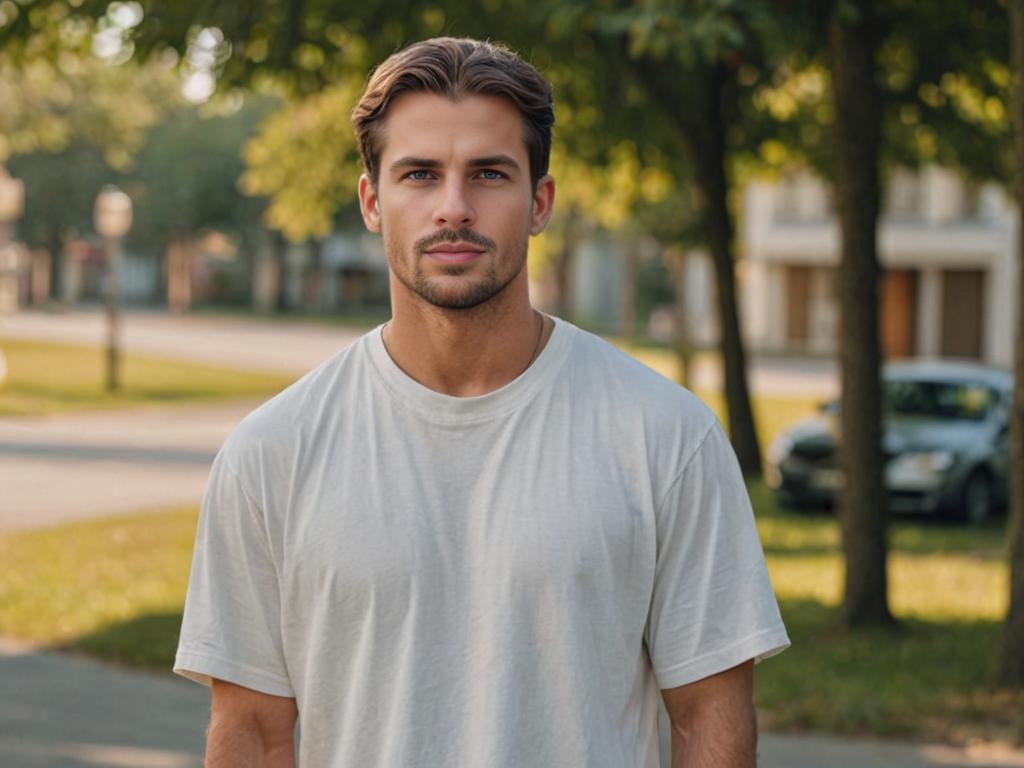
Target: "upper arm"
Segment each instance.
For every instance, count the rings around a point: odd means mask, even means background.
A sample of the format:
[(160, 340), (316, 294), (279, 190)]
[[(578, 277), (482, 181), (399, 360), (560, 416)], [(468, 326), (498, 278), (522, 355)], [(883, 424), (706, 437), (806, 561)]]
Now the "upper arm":
[(654, 672), (661, 689), (679, 687), (731, 668), (747, 660), (765, 658), (789, 645), (770, 583), (747, 490), (732, 448), (718, 423), (714, 423), (655, 508), (656, 558), (645, 641)]
[(214, 677), (282, 697), (294, 696), (283, 648), (281, 585), (278, 576), (280, 557), (274, 553), (282, 538), (265, 512), (266, 500), (254, 498), (248, 491), (260, 479), (252, 468), (243, 475), (234, 470), (223, 451), (214, 463), (200, 518), (174, 671), (206, 684)]
[(210, 728), (208, 740), (208, 757), (219, 752), (239, 754), (254, 750), (272, 765), (274, 759), (287, 760), (294, 757), (294, 730), (298, 712), (295, 699), (268, 694), (214, 678), (211, 682), (212, 698)]

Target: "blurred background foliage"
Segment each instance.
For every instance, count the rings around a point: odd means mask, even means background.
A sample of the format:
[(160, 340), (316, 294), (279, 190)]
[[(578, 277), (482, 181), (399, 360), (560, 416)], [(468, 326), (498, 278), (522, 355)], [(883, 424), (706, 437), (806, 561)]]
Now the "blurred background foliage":
[[(614, 232), (639, 229), (677, 247), (707, 244), (708, 208), (736, 206), (729, 191), (749, 175), (806, 164), (827, 178), (832, 175), (830, 83), (825, 58), (831, 5), (795, 0), (649, 0), (645, 2), (527, 2), (511, 0), (347, 4), (322, 0), (240, 3), (97, 2), (90, 0), (2, 0), (0, 15), (0, 161), (31, 183), (25, 240), (54, 250), (60, 233), (87, 225), (89, 188), (111, 180), (142, 193), (149, 203), (140, 238), (150, 244), (190, 228), (219, 225), (244, 232), (254, 211), (293, 242), (326, 235), (353, 200), (358, 166), (347, 118), (372, 65), (406, 42), (437, 34), (471, 35), (506, 41), (535, 63), (556, 86), (559, 213), (574, 224)], [(937, 161), (980, 179), (1008, 179), (1010, 152), (1008, 47), (1003, 3), (942, 1), (927, 6), (898, 0), (882, 4), (884, 38), (879, 45), (886, 167)], [(538, 267), (552, 263), (560, 239), (575, 226), (559, 220), (535, 257)], [(725, 189), (715, 189), (698, 159), (723, 162)], [(237, 191), (260, 200), (251, 206), (237, 199)], [(71, 173), (83, 184), (59, 184)]]

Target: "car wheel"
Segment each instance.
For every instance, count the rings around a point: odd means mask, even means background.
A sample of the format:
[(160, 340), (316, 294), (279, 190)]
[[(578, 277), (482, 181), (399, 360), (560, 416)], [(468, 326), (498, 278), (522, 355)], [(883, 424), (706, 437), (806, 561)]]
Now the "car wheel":
[(994, 501), (992, 483), (987, 473), (982, 470), (975, 470), (968, 478), (963, 487), (961, 498), (961, 519), (970, 524), (979, 524), (985, 522), (992, 514)]

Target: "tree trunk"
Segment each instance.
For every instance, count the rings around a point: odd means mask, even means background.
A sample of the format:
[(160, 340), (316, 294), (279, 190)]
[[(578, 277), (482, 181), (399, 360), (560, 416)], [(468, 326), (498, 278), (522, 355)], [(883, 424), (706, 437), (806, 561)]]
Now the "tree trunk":
[(697, 87), (700, 103), (692, 106), (702, 119), (688, 122), (684, 129), (688, 137), (696, 174), (708, 247), (714, 264), (718, 299), (721, 353), (724, 367), (724, 389), (731, 440), (744, 475), (760, 475), (762, 471), (760, 448), (751, 406), (736, 291), (733, 245), (734, 228), (728, 205), (728, 180), (726, 170), (726, 127), (723, 111), (723, 96), (730, 74), (723, 64), (716, 64), (705, 70)]
[(695, 184), (700, 200), (700, 212), (708, 248), (715, 266), (720, 332), (720, 349), (724, 367), (724, 391), (730, 438), (743, 472), (748, 476), (760, 475), (762, 471), (760, 448), (752, 410), (746, 372), (746, 359), (736, 297), (732, 220), (728, 205), (729, 181), (726, 171), (727, 141), (724, 102), (735, 75), (724, 63), (719, 62), (666, 76), (663, 62), (653, 59), (635, 59), (631, 62), (638, 83), (644, 87), (652, 102), (661, 105), (679, 128), (682, 143), (695, 171)]
[(1017, 239), (1018, 274), (1017, 321), (1014, 354), (1014, 388), (1010, 419), (1010, 503), (1008, 528), (1010, 583), (1010, 596), (998, 671), (998, 684), (1009, 687), (1024, 688), (1024, 233), (1019, 229), (1024, 221), (1024, 0), (1011, 0), (1010, 4), (1013, 81), (1012, 102), (1016, 149), (1016, 196), (1019, 212)]
[(167, 291), (167, 303), (169, 312), (176, 314), (185, 314), (190, 310), (192, 302), (191, 257), (191, 246), (186, 235), (172, 235), (167, 244), (166, 251)]
[(883, 484), (879, 319), (879, 268), (877, 252), (877, 224), (879, 205), (880, 100), (875, 79), (874, 61), (877, 39), (871, 0), (846, 3), (832, 18), (830, 55), (835, 108), (836, 188), (841, 234), (840, 286), (841, 318), (840, 346), (842, 401), (841, 421), (842, 437), (841, 465), (846, 482), (839, 505), (846, 570), (842, 617), (847, 626), (875, 625), (892, 623), (887, 597), (887, 499)]

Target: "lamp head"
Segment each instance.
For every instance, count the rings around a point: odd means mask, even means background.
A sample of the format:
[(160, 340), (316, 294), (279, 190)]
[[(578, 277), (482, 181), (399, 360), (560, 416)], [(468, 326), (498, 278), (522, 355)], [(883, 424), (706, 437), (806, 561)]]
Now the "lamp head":
[(94, 210), (94, 224), (96, 232), (107, 238), (121, 238), (130, 231), (132, 223), (132, 202), (128, 195), (115, 186), (107, 185), (101, 190), (96, 199)]

